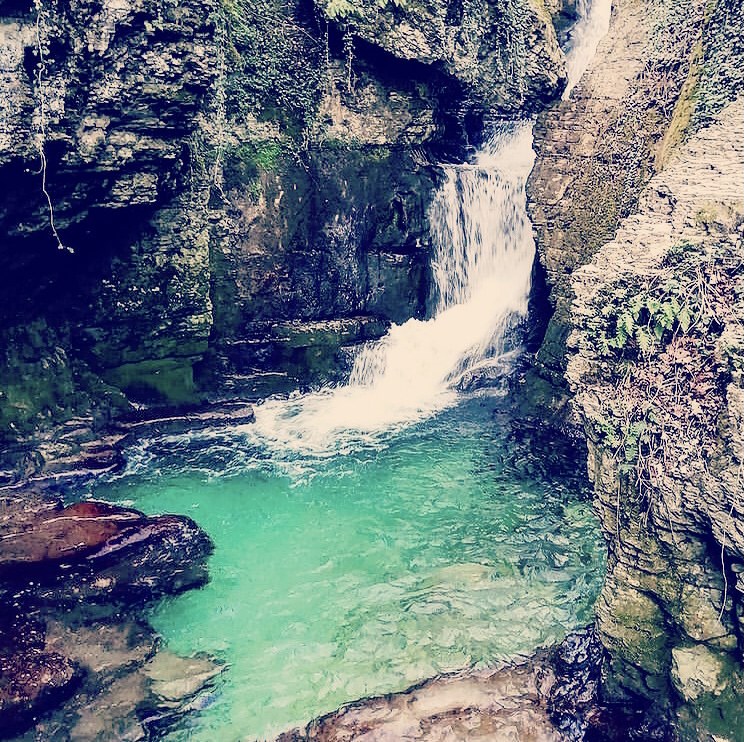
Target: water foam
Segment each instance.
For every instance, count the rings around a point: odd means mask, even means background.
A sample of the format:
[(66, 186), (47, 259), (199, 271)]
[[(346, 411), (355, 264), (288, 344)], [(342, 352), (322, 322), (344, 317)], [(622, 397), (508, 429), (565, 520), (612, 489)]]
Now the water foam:
[(432, 231), (435, 314), (429, 321), (410, 320), (402, 325), (394, 325), (384, 338), (359, 350), (347, 385), (283, 400), (271, 400), (256, 409), (255, 433), (275, 447), (318, 454), (342, 452), (350, 446), (372, 444), (401, 427), (425, 418), (457, 401), (457, 381), (487, 358), (504, 358), (510, 350), (505, 340), (509, 328), (526, 316), (534, 248), (532, 228), (526, 213), (525, 184), (534, 162), (531, 121), (507, 124), (495, 131), (472, 164), (443, 166), (444, 181), (429, 211)]
[[(416, 423), (457, 402), (458, 388), (487, 367), (507, 366), (515, 351), (509, 331), (526, 318), (535, 245), (526, 207), (525, 184), (534, 163), (532, 121), (519, 121), (504, 124), (494, 131), (472, 163), (443, 166), (444, 179), (429, 212), (433, 250), (432, 271), (435, 287), (433, 318), (427, 321), (412, 320), (393, 327), (383, 339), (359, 349), (348, 384), (282, 400), (270, 400), (258, 407), (249, 438), (285, 458), (299, 454), (322, 458), (366, 446), (375, 446), (404, 427)], [(578, 17), (567, 52), (568, 96), (589, 64), (610, 22), (611, 0), (578, 0)]]

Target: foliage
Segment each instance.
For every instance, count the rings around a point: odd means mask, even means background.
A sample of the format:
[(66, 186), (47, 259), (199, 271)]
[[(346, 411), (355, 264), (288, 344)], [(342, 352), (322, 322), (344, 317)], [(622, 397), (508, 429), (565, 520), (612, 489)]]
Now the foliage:
[(594, 440), (613, 453), (621, 479), (629, 485), (623, 500), (648, 516), (651, 506), (650, 497), (668, 471), (669, 448), (677, 444), (675, 437), (684, 429), (685, 445), (700, 455), (708, 448), (707, 437), (715, 431), (728, 372), (720, 366), (725, 362), (724, 329), (738, 325), (735, 286), (741, 282), (744, 270), (737, 248), (730, 242), (707, 241), (701, 244), (681, 243), (670, 250), (662, 261), (644, 273), (637, 271), (623, 273), (608, 288), (594, 295), (592, 315), (584, 318), (582, 329), (585, 351), (591, 350), (602, 391), (588, 415)]
[(362, 2), (359, 0), (326, 0), (323, 4), (323, 10), (328, 18), (334, 20), (340, 20), (363, 15), (372, 9), (377, 10), (381, 10), (389, 5), (399, 8), (406, 8), (408, 4), (408, 0), (374, 0), (371, 2)]
[(250, 113), (264, 120), (276, 120), (290, 133), (297, 137), (308, 127), (316, 113), (322, 85), (322, 45), (306, 28), (295, 4), (281, 0), (223, 0), (223, 11), (226, 24), (230, 55), (227, 85), (228, 114), (240, 120)]
[(630, 357), (637, 353), (647, 357), (670, 343), (672, 338), (687, 334), (692, 330), (707, 330), (716, 319), (707, 296), (707, 287), (704, 274), (710, 256), (696, 254), (696, 245), (682, 243), (671, 251), (654, 277), (646, 281), (639, 276), (633, 281), (614, 285), (612, 294), (603, 293), (599, 297), (596, 317), (587, 323), (587, 333), (603, 356), (617, 351)]
[(255, 182), (261, 172), (274, 172), (279, 168), (283, 155), (287, 155), (281, 142), (275, 141), (247, 141), (238, 146), (226, 150), (223, 158), (222, 169), (224, 185), (227, 190), (234, 188), (240, 188)]

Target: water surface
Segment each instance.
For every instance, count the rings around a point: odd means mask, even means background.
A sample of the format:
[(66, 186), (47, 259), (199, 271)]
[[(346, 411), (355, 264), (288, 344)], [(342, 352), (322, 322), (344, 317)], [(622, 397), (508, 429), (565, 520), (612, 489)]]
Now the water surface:
[(171, 649), (186, 656), (203, 650), (229, 663), (202, 712), (182, 722), (170, 739), (261, 739), (363, 696), (398, 690), (437, 673), (462, 667), (491, 665), (561, 639), (567, 630), (588, 623), (601, 580), (602, 560), (598, 527), (589, 503), (574, 480), (524, 474), (525, 466), (512, 466), (515, 457), (499, 423), (492, 421), (493, 397), (476, 397), (376, 444), (333, 457), (291, 453), (283, 460), (267, 453), (250, 430), (214, 432), (147, 441), (131, 452), (131, 467), (124, 475), (98, 486), (97, 495), (154, 513), (173, 512), (191, 515), (211, 535), (217, 548), (210, 562), (211, 581), (205, 588), (162, 603), (150, 618)]

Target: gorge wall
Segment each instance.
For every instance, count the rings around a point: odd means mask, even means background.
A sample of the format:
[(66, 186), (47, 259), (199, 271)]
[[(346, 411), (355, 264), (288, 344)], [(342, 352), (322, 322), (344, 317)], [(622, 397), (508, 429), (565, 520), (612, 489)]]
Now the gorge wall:
[(486, 0), (389, 3), (316, 2), (169, 0), (13, 0), (0, 5), (0, 68), (6, 93), (0, 105), (0, 178), (15, 185), (0, 202), (0, 349), (0, 439), (6, 452), (6, 480), (43, 468), (45, 461), (96, 436), (93, 431), (137, 402), (178, 404), (266, 393), (328, 377), (342, 365), (344, 346), (383, 334), (388, 323), (426, 314), (429, 289), (427, 209), (441, 174), (432, 163), (446, 156), (461, 156), (482, 129), (484, 117), (537, 109), (560, 93), (566, 74), (557, 38), (573, 16), (572, 6), (533, 0)]
[[(542, 404), (565, 420), (568, 395), (574, 394), (570, 420), (582, 426), (589, 444), (589, 471), (608, 548), (608, 574), (597, 608), (597, 627), (607, 655), (603, 693), (609, 702), (643, 699), (652, 705), (655, 724), (640, 723), (640, 738), (663, 738), (664, 715), (681, 740), (742, 740), (742, 557), (741, 518), (742, 514), (741, 295), (744, 152), (742, 148), (744, 8), (739, 0), (702, 3), (624, 2), (617, 0), (611, 28), (590, 71), (572, 97), (541, 117), (531, 191), (539, 246), (555, 309), (532, 376), (542, 391)], [(570, 391), (561, 379), (566, 368)]]

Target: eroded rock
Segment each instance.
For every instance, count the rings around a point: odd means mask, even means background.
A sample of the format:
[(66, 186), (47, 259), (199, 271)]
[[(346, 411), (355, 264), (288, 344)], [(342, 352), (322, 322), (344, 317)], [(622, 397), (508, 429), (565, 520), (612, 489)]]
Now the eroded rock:
[(560, 646), (551, 651), (540, 651), (523, 663), (492, 670), (458, 672), (429, 679), (402, 692), (358, 701), (311, 722), (303, 729), (296, 729), (278, 736), (277, 742), (298, 742), (315, 739), (321, 742), (403, 740), (445, 740), (453, 742), (466, 739), (511, 740), (515, 742), (568, 742), (582, 739), (589, 728), (609, 739), (622, 732), (620, 720), (613, 720), (609, 726), (606, 711), (598, 704), (597, 695), (602, 649), (592, 630), (586, 630), (569, 636)]
[(207, 579), (205, 560), (213, 548), (208, 536), (190, 519), (177, 516), (147, 517), (142, 512), (102, 502), (83, 501), (66, 507), (37, 490), (14, 488), (4, 497), (0, 524), (0, 591), (4, 604), (0, 622), (0, 716), (4, 734), (11, 735), (35, 724), (39, 734), (53, 736), (74, 729), (75, 739), (124, 738), (140, 739), (145, 733), (137, 712), (141, 706), (173, 714), (220, 670), (206, 659), (182, 660), (171, 656), (171, 665), (181, 668), (181, 686), (176, 679), (160, 693), (155, 693), (151, 676), (140, 669), (155, 655), (157, 644), (151, 628), (127, 616), (155, 598), (202, 585)]
[(717, 122), (690, 135), (641, 195), (638, 212), (623, 222), (614, 240), (603, 246), (591, 263), (574, 273), (573, 331), (568, 374), (588, 437), (590, 471), (600, 518), (609, 543), (608, 573), (597, 611), (599, 635), (610, 653), (606, 693), (616, 697), (634, 695), (654, 701), (656, 715), (671, 710), (680, 740), (698, 740), (710, 734), (738, 740), (742, 722), (735, 698), (740, 702), (742, 610), (736, 577), (744, 560), (740, 476), (742, 456), (741, 435), (742, 336), (741, 267), (744, 202), (741, 187), (744, 153), (738, 129), (744, 110), (742, 95), (719, 112)]

